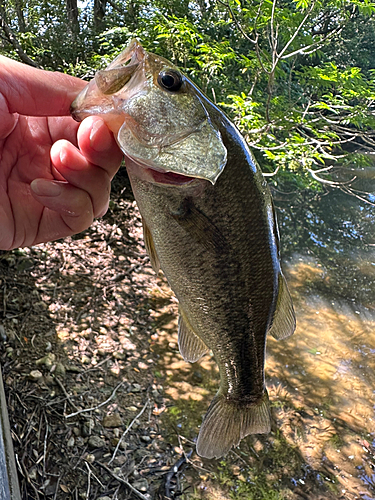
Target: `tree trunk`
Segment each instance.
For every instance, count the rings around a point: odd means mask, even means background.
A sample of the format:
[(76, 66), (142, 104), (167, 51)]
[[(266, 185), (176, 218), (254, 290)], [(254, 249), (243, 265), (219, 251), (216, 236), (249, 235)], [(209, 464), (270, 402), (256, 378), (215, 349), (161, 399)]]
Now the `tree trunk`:
[(105, 23), (104, 19), (106, 11), (106, 6), (107, 0), (94, 0), (94, 28), (97, 33), (103, 31), (105, 27)]
[(74, 37), (78, 35), (80, 27), (79, 28), (78, 13), (78, 9), (77, 0), (66, 0), (67, 16), (68, 16), (69, 24), (69, 28), (71, 32)]
[(24, 9), (23, 1), (21, 0), (15, 0), (15, 6), (18, 22), (19, 31), (23, 33), (26, 31), (26, 26), (24, 16), (23, 7)]

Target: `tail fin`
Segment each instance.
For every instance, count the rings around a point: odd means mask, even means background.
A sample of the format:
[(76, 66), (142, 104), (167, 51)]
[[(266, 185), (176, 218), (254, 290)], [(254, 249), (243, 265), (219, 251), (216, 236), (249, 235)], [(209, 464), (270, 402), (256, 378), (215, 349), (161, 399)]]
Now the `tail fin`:
[(245, 406), (240, 406), (226, 400), (224, 396), (218, 394), (212, 401), (201, 427), (196, 447), (197, 454), (205, 458), (219, 458), (227, 454), (232, 447), (238, 445), (241, 439), (250, 434), (258, 434), (269, 433), (271, 429), (271, 421), (269, 403), (267, 391), (265, 391), (264, 395), (258, 403)]

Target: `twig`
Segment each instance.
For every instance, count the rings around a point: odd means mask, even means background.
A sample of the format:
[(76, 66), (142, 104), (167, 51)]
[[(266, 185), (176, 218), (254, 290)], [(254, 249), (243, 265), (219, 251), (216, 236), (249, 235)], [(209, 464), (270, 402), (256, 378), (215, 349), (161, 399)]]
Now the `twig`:
[(86, 461), (85, 463), (88, 470), (88, 479), (87, 490), (86, 497), (88, 500), (89, 496), (91, 487), (91, 474), (92, 472)]
[(115, 479), (119, 482), (125, 485), (134, 493), (140, 498), (143, 500), (149, 500), (149, 498), (148, 498), (135, 488), (127, 481), (116, 474), (108, 467), (100, 462), (96, 462), (97, 464), (105, 470)]
[(280, 168), (280, 165), (279, 165), (274, 172), (268, 173), (268, 172), (266, 173), (262, 172), (263, 176), (266, 177), (270, 177), (275, 176), (278, 172)]
[(83, 409), (71, 414), (65, 416), (66, 418), (70, 418), (78, 415), (82, 413), (94, 411), (109, 403), (113, 398), (120, 387), (125, 384), (125, 381), (122, 382), (116, 386), (111, 395), (108, 399), (103, 402), (95, 407)]
[(58, 377), (55, 377), (55, 380), (63, 392), (65, 396), (69, 402), (72, 406), (74, 408), (77, 410), (79, 410), (78, 408), (71, 399), (64, 386), (61, 381), (60, 381)]
[(108, 464), (110, 465), (113, 461), (116, 455), (120, 445), (122, 441), (125, 436), (130, 430), (133, 425), (138, 418), (143, 414), (147, 407), (150, 401), (148, 398), (142, 409), (139, 413), (132, 421), (122, 435), (118, 442), (111, 459)]
[(250, 42), (254, 44), (258, 43), (257, 42), (257, 39), (254, 40), (247, 35), (243, 29), (241, 25), (237, 19), (234, 13), (232, 8), (229, 3), (230, 2), (226, 3), (221, 0), (218, 0), (216, 1), (226, 7), (229, 11), (231, 16), (237, 27), (241, 33), (244, 37), (246, 39)]

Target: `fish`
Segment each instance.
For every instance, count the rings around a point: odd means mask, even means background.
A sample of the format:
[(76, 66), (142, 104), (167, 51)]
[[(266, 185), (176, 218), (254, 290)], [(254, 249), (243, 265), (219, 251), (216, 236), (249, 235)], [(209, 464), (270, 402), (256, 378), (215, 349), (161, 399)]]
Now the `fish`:
[(242, 135), (222, 111), (177, 67), (163, 57), (146, 51), (138, 40), (132, 40), (125, 50), (105, 69), (97, 72), (94, 78), (76, 98), (71, 107), (72, 116), (79, 121), (90, 115), (100, 115), (112, 131), (125, 156), (125, 162), (135, 198), (142, 218), (145, 245), (154, 271), (162, 270), (179, 302), (178, 341), (180, 353), (187, 362), (194, 363), (211, 350), (219, 369), (220, 384), (201, 425), (196, 445), (197, 454), (208, 459), (223, 457), (247, 435), (269, 433), (271, 429), (270, 405), (265, 382), (265, 359), (266, 339), (269, 334), (279, 340), (289, 337), (295, 330), (296, 322), (292, 301), (280, 264), (279, 237), (275, 212), (269, 188)]

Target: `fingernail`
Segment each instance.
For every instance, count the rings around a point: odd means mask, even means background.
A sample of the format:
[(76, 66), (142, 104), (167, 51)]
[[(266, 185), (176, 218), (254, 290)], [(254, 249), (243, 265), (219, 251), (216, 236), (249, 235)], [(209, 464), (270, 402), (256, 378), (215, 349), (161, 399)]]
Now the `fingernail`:
[(98, 152), (102, 152), (110, 148), (112, 141), (111, 135), (106, 125), (100, 120), (94, 122), (90, 132), (90, 145), (92, 149)]
[(30, 186), (32, 190), (36, 195), (41, 196), (47, 196), (54, 197), (59, 196), (62, 192), (62, 187), (60, 183), (56, 181), (53, 181), (45, 179), (36, 179), (31, 182)]

